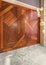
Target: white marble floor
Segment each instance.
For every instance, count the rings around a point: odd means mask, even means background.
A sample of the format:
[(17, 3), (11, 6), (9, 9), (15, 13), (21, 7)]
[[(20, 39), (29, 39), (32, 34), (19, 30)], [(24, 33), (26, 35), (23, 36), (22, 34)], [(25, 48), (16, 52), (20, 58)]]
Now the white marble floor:
[(34, 45), (27, 47), (21, 48), (16, 50), (8, 51), (10, 52), (0, 53), (0, 65), (46, 65), (46, 47), (44, 47), (38, 44), (35, 45)]

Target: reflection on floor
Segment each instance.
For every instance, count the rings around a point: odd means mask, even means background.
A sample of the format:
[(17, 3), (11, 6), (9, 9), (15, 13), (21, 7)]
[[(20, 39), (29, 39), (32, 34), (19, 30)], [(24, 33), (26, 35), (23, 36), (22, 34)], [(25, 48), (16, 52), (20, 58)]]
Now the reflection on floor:
[(27, 47), (15, 50), (3, 53), (0, 53), (0, 65), (46, 65), (46, 47), (43, 47), (38, 44), (37, 44), (35, 45), (34, 45)]

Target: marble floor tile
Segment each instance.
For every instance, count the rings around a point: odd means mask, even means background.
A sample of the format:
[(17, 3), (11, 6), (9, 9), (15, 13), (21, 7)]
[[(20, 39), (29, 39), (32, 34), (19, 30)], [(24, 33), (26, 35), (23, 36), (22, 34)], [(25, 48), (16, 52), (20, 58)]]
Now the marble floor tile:
[(27, 46), (29, 47), (24, 47), (19, 49), (13, 50), (8, 52), (0, 53), (0, 65), (46, 65), (46, 47), (41, 46), (40, 44), (35, 44), (37, 45)]

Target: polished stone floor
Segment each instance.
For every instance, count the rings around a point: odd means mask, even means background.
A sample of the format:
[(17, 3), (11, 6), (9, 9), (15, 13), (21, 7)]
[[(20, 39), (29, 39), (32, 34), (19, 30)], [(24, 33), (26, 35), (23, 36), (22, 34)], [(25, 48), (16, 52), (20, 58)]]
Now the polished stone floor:
[(44, 47), (38, 44), (34, 45), (31, 46), (18, 49), (7, 52), (3, 53), (0, 53), (0, 65), (46, 65), (46, 47)]

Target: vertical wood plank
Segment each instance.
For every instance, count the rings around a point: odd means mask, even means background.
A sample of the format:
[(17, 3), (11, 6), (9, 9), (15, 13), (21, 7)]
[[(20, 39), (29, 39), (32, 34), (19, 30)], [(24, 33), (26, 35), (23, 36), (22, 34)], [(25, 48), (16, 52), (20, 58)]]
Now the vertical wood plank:
[(1, 49), (3, 49), (3, 16), (1, 16)]
[(2, 5), (2, 0), (0, 0), (0, 9)]

